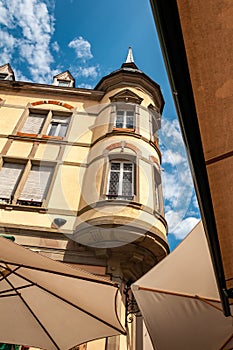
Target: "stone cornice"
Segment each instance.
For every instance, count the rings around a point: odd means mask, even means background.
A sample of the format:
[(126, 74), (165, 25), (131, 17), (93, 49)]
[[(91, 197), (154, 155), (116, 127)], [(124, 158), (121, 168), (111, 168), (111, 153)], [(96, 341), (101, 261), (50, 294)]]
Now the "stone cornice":
[(11, 91), (15, 93), (27, 93), (27, 95), (32, 95), (40, 93), (41, 94), (50, 96), (56, 94), (57, 97), (61, 96), (67, 97), (67, 96), (71, 97), (75, 97), (79, 99), (87, 99), (91, 100), (100, 101), (104, 95), (104, 92), (101, 91), (84, 89), (79, 88), (65, 87), (50, 85), (33, 83), (29, 82), (11, 81), (0, 81), (0, 91)]

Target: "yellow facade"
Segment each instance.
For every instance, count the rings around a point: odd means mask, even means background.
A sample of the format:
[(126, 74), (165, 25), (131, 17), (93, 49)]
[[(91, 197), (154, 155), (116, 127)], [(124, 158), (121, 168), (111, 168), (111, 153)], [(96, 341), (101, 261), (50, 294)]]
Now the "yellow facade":
[[(169, 250), (166, 237), (167, 228), (164, 216), (160, 169), (161, 155), (158, 145), (157, 134), (164, 102), (158, 85), (135, 67), (126, 65), (102, 79), (94, 90), (84, 90), (72, 87), (66, 88), (30, 83), (20, 83), (16, 84), (12, 81), (0, 81), (0, 143), (1, 151), (0, 176), (3, 182), (0, 186), (0, 210), (1, 232), (14, 235), (17, 243), (21, 244), (52, 258), (85, 268), (95, 273), (97, 267), (101, 267), (102, 274), (120, 282), (123, 290), (125, 283), (136, 280), (165, 256)], [(121, 338), (104, 340), (87, 344), (85, 349), (127, 349), (127, 341)], [(135, 330), (133, 324), (128, 327), (132, 350), (140, 348), (135, 339)], [(64, 219), (61, 227), (58, 219)]]

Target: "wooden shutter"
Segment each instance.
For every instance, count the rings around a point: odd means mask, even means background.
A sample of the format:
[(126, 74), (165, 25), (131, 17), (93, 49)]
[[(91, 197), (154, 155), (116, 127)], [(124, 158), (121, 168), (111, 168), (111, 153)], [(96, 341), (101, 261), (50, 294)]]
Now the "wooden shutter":
[(22, 164), (7, 163), (5, 162), (0, 172), (0, 197), (2, 201), (10, 202), (10, 200), (13, 195), (20, 178), (20, 176), (24, 168), (24, 165)]
[(31, 134), (39, 134), (41, 130), (46, 116), (42, 114), (36, 114), (30, 113), (21, 131), (21, 132)]
[[(37, 203), (42, 203), (45, 198), (47, 194), (53, 170), (53, 167), (49, 167), (33, 165), (30, 171), (24, 186), (18, 200), (19, 205), (20, 203), (28, 205), (33, 205)], [(27, 203), (22, 203), (22, 202), (26, 202)]]

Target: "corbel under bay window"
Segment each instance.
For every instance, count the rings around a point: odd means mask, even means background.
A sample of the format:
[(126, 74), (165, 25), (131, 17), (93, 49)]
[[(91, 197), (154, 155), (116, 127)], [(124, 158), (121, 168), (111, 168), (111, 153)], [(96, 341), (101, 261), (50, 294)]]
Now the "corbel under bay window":
[(5, 161), (0, 171), (0, 203), (3, 204), (24, 205), (29, 206), (42, 207), (45, 200), (47, 196), (53, 173), (55, 167), (50, 164), (46, 164), (41, 165), (37, 164), (33, 164), (29, 161), (23, 163), (9, 162)]
[(112, 160), (110, 163), (110, 167), (108, 180), (107, 199), (117, 199), (132, 200), (134, 196), (134, 181), (135, 167), (134, 163), (127, 161), (118, 161)]

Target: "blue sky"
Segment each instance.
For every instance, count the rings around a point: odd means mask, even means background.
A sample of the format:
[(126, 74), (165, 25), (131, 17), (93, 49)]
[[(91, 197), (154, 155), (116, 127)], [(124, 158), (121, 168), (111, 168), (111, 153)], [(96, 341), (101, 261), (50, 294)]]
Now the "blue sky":
[(162, 170), (166, 218), (169, 225), (168, 239), (172, 250), (177, 244), (198, 222), (200, 216), (185, 152), (179, 129), (177, 118), (155, 27), (150, 6), (149, 0), (120, 0), (116, 1), (106, 0), (95, 1), (91, 0), (0, 0), (0, 64), (10, 63), (15, 73), (16, 80), (30, 81), (40, 83), (51, 84), (54, 75), (69, 69), (76, 80), (76, 87), (93, 88), (102, 77), (119, 68), (126, 58), (128, 47), (132, 45), (135, 62), (140, 70), (141, 70), (160, 85), (165, 101), (162, 128), (160, 134), (160, 143), (163, 154)]

